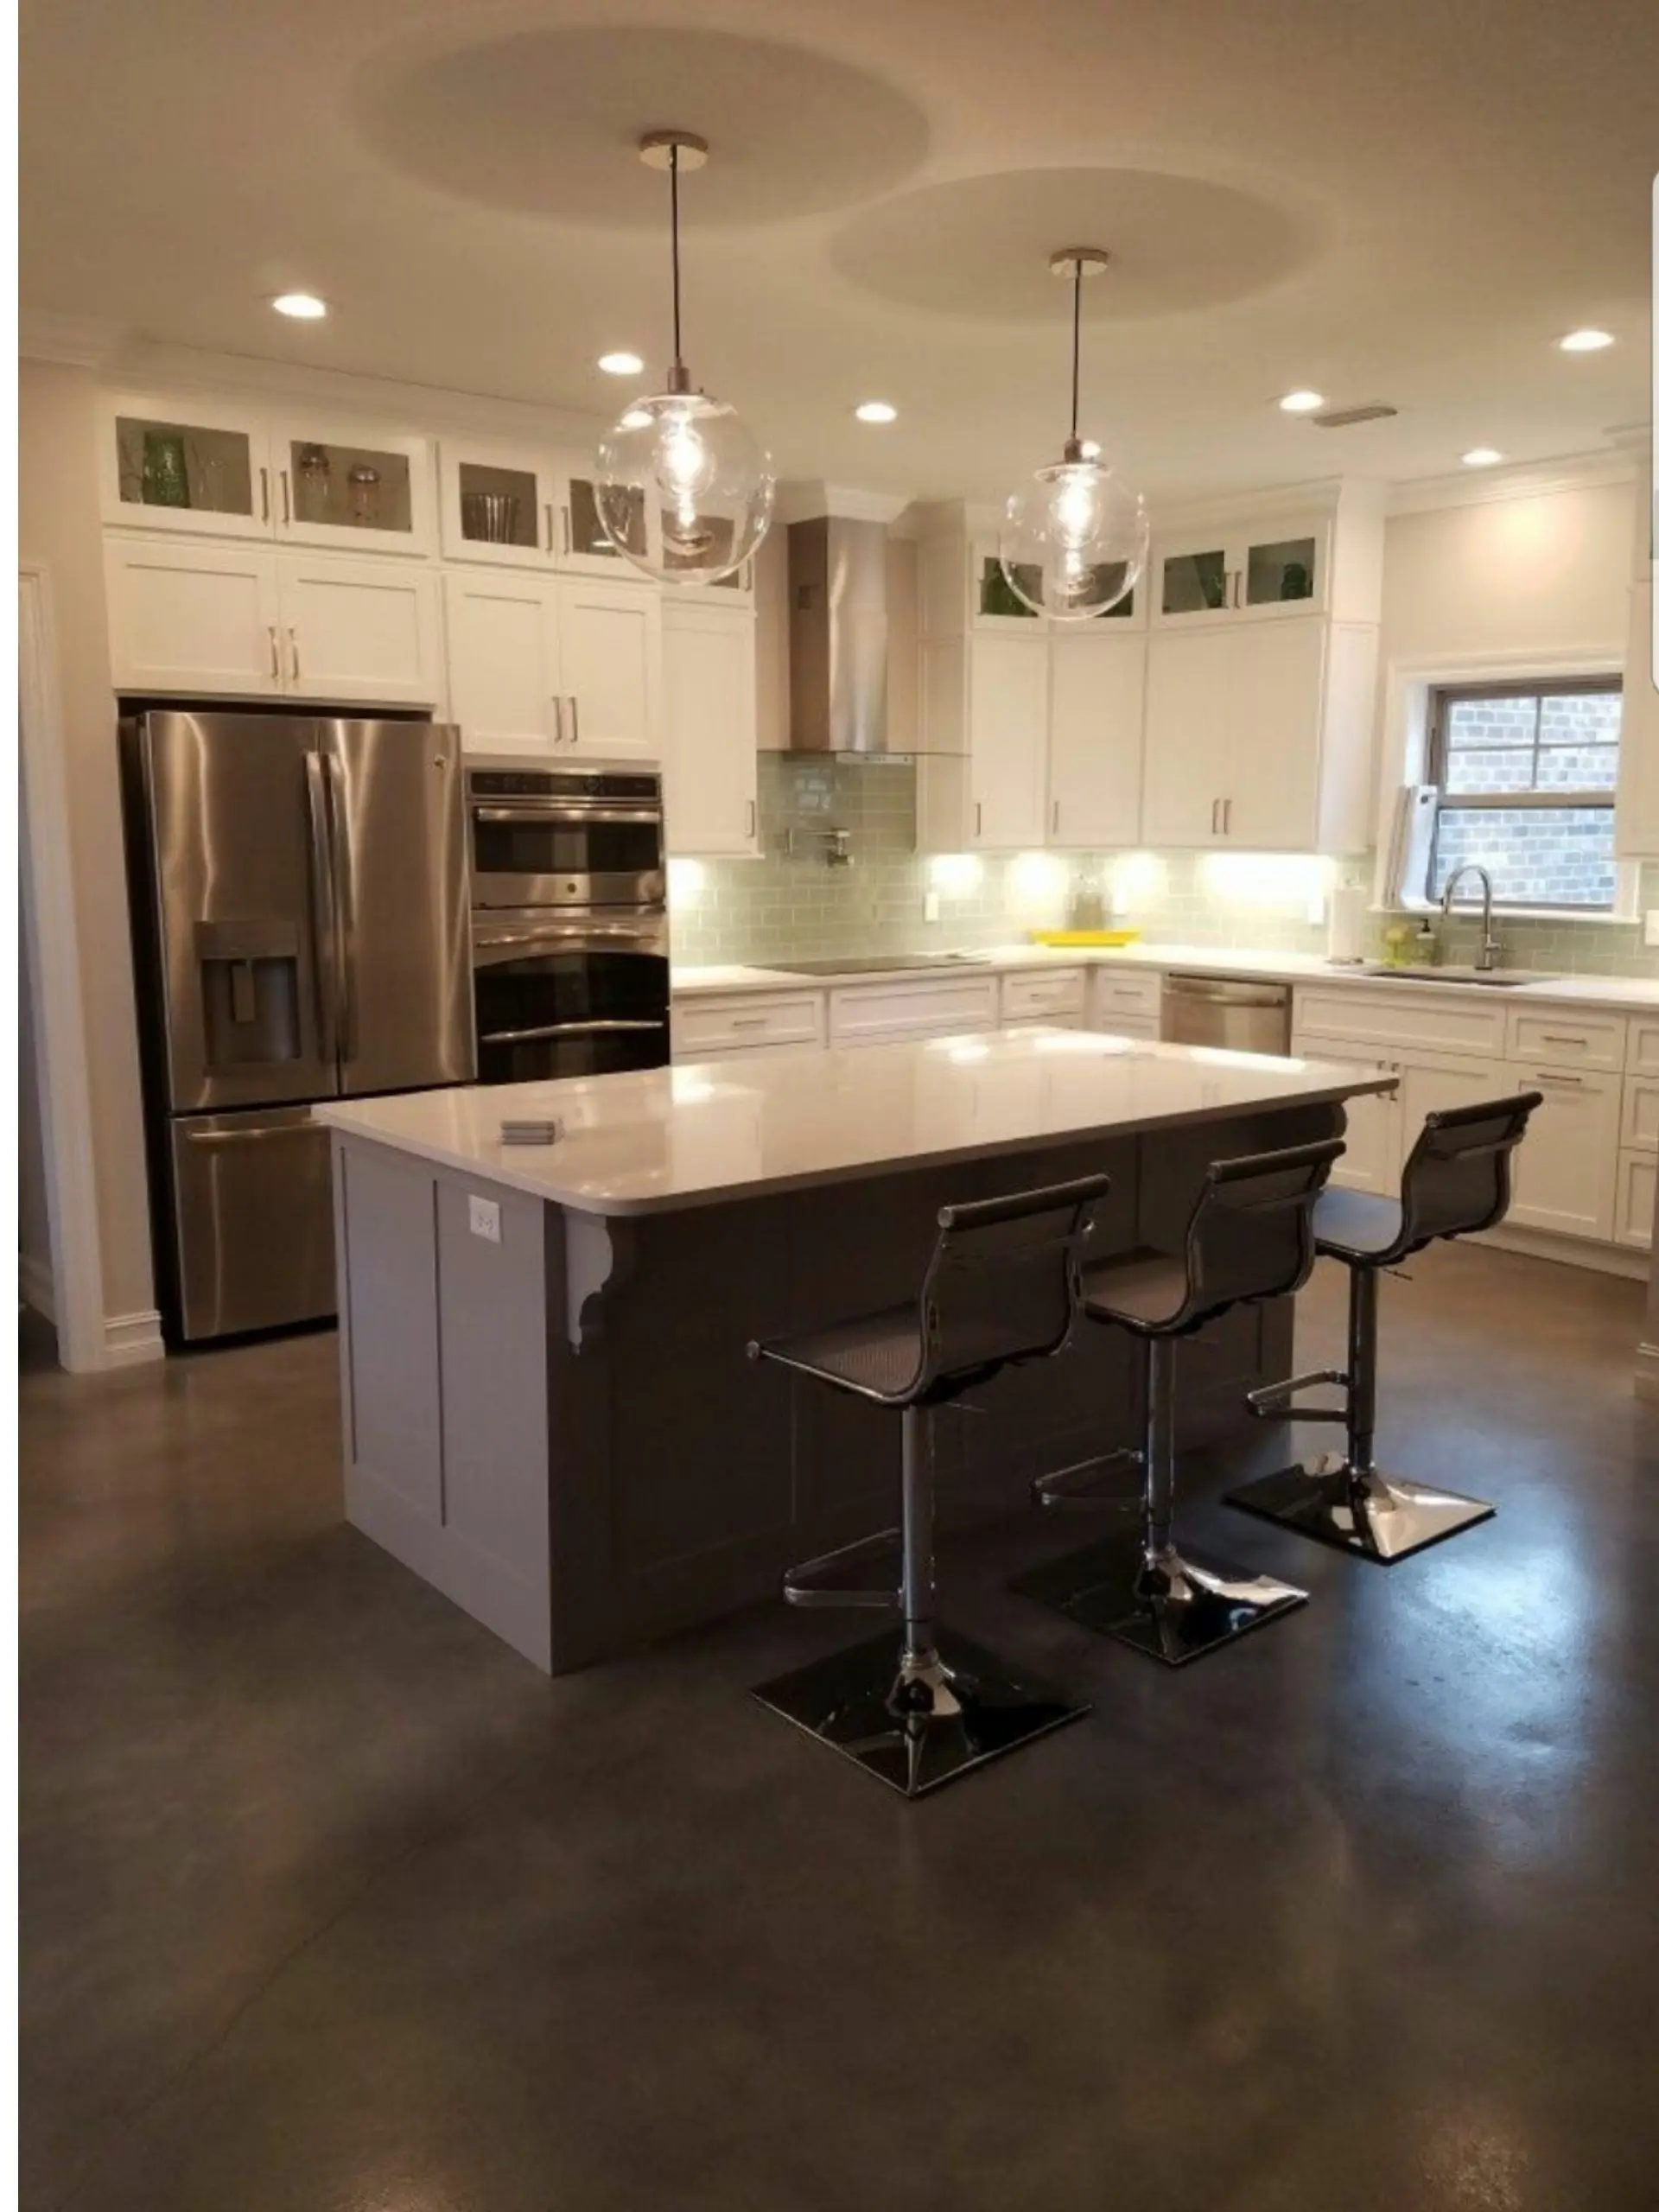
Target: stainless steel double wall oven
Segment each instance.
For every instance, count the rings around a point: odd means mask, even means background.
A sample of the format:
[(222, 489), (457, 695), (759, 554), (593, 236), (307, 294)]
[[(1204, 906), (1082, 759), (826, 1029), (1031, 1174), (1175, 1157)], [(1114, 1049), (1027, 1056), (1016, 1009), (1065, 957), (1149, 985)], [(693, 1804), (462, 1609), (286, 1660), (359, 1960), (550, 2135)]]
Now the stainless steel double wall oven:
[(664, 1065), (669, 1058), (669, 983), (666, 882), (661, 779), (654, 773), (621, 769), (543, 769), (502, 763), (468, 765), (466, 796), (472, 869), (474, 975), (479, 1080), (496, 1084), (598, 1074)]

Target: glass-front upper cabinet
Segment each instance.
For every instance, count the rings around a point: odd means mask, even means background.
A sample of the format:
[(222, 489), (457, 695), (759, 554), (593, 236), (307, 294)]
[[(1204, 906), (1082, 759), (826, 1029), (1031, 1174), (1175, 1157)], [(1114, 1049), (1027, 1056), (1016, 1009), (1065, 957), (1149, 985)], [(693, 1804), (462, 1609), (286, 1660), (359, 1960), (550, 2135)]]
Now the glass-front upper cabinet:
[(545, 451), (447, 439), (440, 442), (441, 547), (447, 558), (546, 569), (554, 563), (558, 543), (563, 485), (553, 458)]
[(296, 418), (282, 418), (271, 425), (271, 458), (276, 528), (278, 537), (297, 542), (385, 553), (429, 553), (434, 550), (429, 443), (424, 439), (381, 435), (367, 426), (323, 425)]
[[(995, 540), (978, 539), (970, 546), (969, 618), (974, 628), (1032, 631), (1046, 626), (1046, 618), (1027, 605), (1016, 591), (1002, 567)], [(1034, 598), (1041, 599), (1040, 570), (1033, 564), (1020, 571), (1021, 579)]]
[(1159, 626), (1319, 612), (1325, 605), (1329, 526), (1327, 519), (1291, 518), (1262, 525), (1161, 542), (1154, 550), (1153, 621)]
[(113, 524), (225, 537), (269, 536), (271, 528), (272, 488), (264, 422), (257, 413), (203, 403), (167, 401), (152, 396), (105, 397), (100, 407), (99, 461), (101, 505), (105, 520)]

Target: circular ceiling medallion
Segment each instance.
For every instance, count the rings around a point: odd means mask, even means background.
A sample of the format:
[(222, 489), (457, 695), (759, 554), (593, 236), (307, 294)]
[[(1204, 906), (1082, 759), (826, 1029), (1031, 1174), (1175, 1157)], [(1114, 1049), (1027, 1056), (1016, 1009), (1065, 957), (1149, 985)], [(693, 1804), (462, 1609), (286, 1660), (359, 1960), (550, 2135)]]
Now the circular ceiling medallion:
[(690, 224), (759, 224), (854, 206), (905, 181), (925, 159), (929, 132), (919, 109), (877, 79), (821, 53), (722, 32), (620, 25), (526, 31), (376, 63), (359, 74), (353, 101), (358, 124), (372, 149), (398, 169), (448, 194), (508, 210), (592, 223), (649, 226), (663, 222), (663, 183), (639, 158), (642, 135), (683, 126), (719, 149), (683, 204)]
[(1051, 320), (1071, 309), (1049, 270), (1062, 257), (1054, 239), (1078, 235), (1109, 241), (1109, 265), (1083, 293), (1084, 316), (1118, 321), (1144, 319), (1213, 307), (1264, 291), (1311, 263), (1319, 248), (1319, 232), (1308, 219), (1242, 190), (1200, 179), (1143, 169), (1067, 168), (1018, 171), (968, 178), (913, 191), (857, 212), (840, 228), (830, 251), (838, 270), (860, 289), (906, 306), (955, 315), (1006, 320)]

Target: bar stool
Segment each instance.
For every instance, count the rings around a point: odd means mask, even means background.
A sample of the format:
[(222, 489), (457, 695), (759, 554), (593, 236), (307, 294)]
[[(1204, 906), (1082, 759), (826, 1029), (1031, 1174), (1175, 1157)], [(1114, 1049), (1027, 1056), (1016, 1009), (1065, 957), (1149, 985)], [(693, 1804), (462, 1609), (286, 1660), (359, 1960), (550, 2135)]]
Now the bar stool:
[[(902, 1415), (902, 1524), (789, 1570), (783, 1592), (794, 1605), (870, 1607), (899, 1611), (903, 1626), (760, 1686), (753, 1694), (761, 1702), (912, 1797), (1087, 1713), (1089, 1707), (936, 1622), (932, 1546), (935, 1411), (1011, 1363), (1052, 1355), (1067, 1341), (1077, 1312), (1080, 1256), (1094, 1204), (1107, 1193), (1109, 1179), (1100, 1175), (940, 1210), (937, 1243), (915, 1302), (792, 1338), (748, 1344), (750, 1358), (771, 1360)], [(901, 1568), (898, 1589), (850, 1590), (824, 1578), (897, 1546)]]
[[(1173, 1531), (1175, 1343), (1235, 1305), (1290, 1294), (1305, 1282), (1314, 1262), (1313, 1208), (1343, 1143), (1332, 1139), (1211, 1164), (1189, 1220), (1179, 1257), (1142, 1248), (1084, 1270), (1083, 1310), (1091, 1321), (1130, 1331), (1143, 1344), (1143, 1445), (1109, 1455), (1089, 1470), (1126, 1459), (1142, 1467), (1141, 1529), (1133, 1540), (1116, 1539), (1052, 1561), (1017, 1580), (1012, 1587), (1168, 1665), (1181, 1665), (1305, 1603), (1304, 1590), (1178, 1546)], [(1046, 1508), (1112, 1503), (1075, 1486), (1076, 1470), (1063, 1470), (1033, 1484), (1036, 1501)]]
[[(1319, 1371), (1268, 1386), (1250, 1395), (1250, 1408), (1258, 1417), (1338, 1421), (1346, 1428), (1344, 1450), (1319, 1456), (1230, 1492), (1226, 1503), (1360, 1557), (1388, 1565), (1491, 1517), (1497, 1509), (1487, 1502), (1382, 1473), (1373, 1457), (1377, 1366), (1378, 1276), (1431, 1242), (1486, 1230), (1502, 1221), (1510, 1204), (1511, 1157), (1543, 1095), (1536, 1090), (1429, 1114), (1405, 1164), (1398, 1198), (1382, 1198), (1345, 1190), (1327, 1190), (1314, 1211), (1317, 1249), (1350, 1268), (1347, 1369)], [(1296, 1393), (1317, 1384), (1338, 1384), (1345, 1395), (1341, 1408), (1294, 1408), (1291, 1402)]]

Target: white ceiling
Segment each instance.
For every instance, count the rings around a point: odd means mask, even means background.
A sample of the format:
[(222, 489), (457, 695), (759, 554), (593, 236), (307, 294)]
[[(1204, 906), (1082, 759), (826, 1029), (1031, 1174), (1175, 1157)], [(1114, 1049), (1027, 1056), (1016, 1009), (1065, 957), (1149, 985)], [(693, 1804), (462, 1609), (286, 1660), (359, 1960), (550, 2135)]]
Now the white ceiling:
[[(710, 167), (683, 181), (688, 356), (697, 380), (740, 404), (773, 450), (780, 473), (918, 496), (994, 496), (1056, 448), (1065, 427), (1068, 292), (1042, 269), (1053, 247), (1101, 244), (1115, 267), (1087, 289), (1084, 425), (1155, 499), (1352, 472), (1397, 480), (1442, 474), (1477, 442), (1522, 461), (1589, 450), (1648, 414), (1648, 202), (1659, 145), (1659, 9), (1649, 0), (1395, 1), (1375, 10), (1319, 0), (25, 0), (21, 296), (26, 308), (105, 322), (131, 339), (260, 356), (579, 410), (613, 411), (621, 390), (593, 366), (601, 350), (631, 346), (656, 369), (666, 353), (664, 184), (631, 153), (639, 130), (677, 124), (712, 139)], [(1390, 400), (1397, 421), (1334, 434), (1280, 416), (1274, 397), (1308, 384), (1338, 404)], [(264, 302), (302, 285), (336, 304), (326, 324), (285, 325)], [(1610, 353), (1566, 358), (1550, 341), (1586, 322), (1618, 334)], [(868, 396), (897, 403), (898, 424), (867, 429), (849, 412)]]

